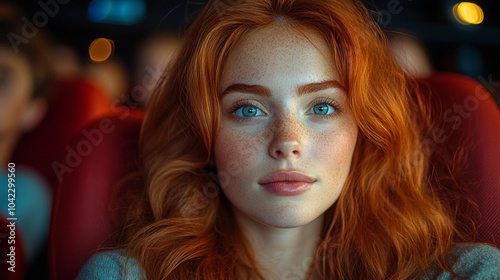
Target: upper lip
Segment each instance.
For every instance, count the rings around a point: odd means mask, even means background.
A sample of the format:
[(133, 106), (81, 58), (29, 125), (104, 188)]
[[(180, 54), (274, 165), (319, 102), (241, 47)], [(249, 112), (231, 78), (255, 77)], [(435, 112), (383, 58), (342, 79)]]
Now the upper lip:
[(316, 181), (315, 179), (310, 176), (295, 170), (289, 171), (285, 171), (281, 170), (269, 174), (257, 182), (260, 184), (267, 184), (277, 182), (303, 182), (312, 183)]

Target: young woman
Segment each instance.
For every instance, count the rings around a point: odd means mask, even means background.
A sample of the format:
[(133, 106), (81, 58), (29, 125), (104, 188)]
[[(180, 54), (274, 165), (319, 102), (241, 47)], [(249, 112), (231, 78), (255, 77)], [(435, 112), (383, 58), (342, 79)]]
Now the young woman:
[(500, 250), (486, 245), (457, 245), (458, 235), (448, 205), (435, 194), (428, 174), (429, 156), (422, 143), (430, 122), (430, 116), (415, 81), (404, 73), (388, 52), (382, 33), (362, 4), (356, 1), (325, 0), (237, 0), (233, 1), (210, 1), (189, 29), (170, 76), (164, 79), (146, 115), (141, 136), (141, 193), (137, 195), (125, 229), (126, 243), (122, 249), (95, 255), (81, 271), (79, 279), (145, 278), (150, 279), (417, 279), (463, 277), (499, 277)]

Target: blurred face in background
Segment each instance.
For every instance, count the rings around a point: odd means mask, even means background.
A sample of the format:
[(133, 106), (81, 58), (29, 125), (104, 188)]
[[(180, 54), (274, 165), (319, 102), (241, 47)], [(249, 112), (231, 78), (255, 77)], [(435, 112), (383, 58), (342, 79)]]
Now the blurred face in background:
[[(136, 88), (132, 89), (132, 96), (136, 95), (135, 99), (145, 108), (157, 83), (163, 75), (167, 68), (177, 55), (180, 47), (180, 40), (179, 38), (167, 35), (158, 34), (158, 35), (149, 38), (142, 43), (136, 55), (134, 82)], [(136, 92), (134, 95), (134, 89), (141, 92)]]
[(129, 84), (129, 80), (130, 80), (128, 71), (123, 61), (117, 58), (109, 59), (103, 62), (91, 62), (87, 64), (84, 70), (84, 75), (103, 90), (103, 92), (110, 102), (114, 103), (120, 100), (122, 96), (128, 92)]
[(24, 56), (20, 54), (15, 54), (11, 47), (0, 45), (0, 140), (9, 135), (17, 134), (28, 129), (28, 125), (27, 121), (29, 118), (28, 113), (33, 100), (32, 96), (34, 88), (34, 79), (28, 59)]
[[(285, 25), (275, 24), (254, 31), (241, 39), (227, 60), (221, 80), (221, 112), (220, 128), (215, 144), (215, 159), (218, 172), (225, 171), (230, 175), (220, 181), (224, 193), (232, 204), (237, 219), (279, 228), (302, 227), (320, 217), (338, 199), (349, 173), (358, 133), (356, 121), (348, 105), (348, 98), (342, 89), (341, 80), (328, 46), (319, 33), (305, 28), (307, 37)], [(271, 185), (261, 184), (266, 177), (275, 171), (297, 171), (310, 177), (314, 181), (303, 191), (282, 192)]]

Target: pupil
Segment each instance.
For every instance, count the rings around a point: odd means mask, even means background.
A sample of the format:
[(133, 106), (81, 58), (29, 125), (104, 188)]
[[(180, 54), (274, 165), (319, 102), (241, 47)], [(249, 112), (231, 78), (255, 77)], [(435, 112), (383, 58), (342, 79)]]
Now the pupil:
[(326, 113), (326, 112), (328, 108), (324, 105), (318, 105), (317, 110), (319, 113)]
[(251, 107), (246, 107), (245, 109), (245, 113), (248, 115), (253, 115), (255, 111), (255, 108)]

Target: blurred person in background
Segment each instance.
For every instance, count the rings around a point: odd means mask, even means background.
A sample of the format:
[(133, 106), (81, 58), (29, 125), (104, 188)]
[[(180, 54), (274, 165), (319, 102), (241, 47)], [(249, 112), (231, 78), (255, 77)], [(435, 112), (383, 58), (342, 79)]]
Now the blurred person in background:
[(28, 265), (36, 259), (46, 243), (48, 232), (52, 195), (50, 189), (40, 176), (27, 167), (15, 165), (15, 209), (14, 216), (9, 216), (8, 207), (8, 177), (7, 168), (16, 145), (22, 134), (34, 128), (43, 118), (46, 112), (47, 104), (47, 96), (51, 82), (51, 75), (47, 43), (46, 39), (41, 32), (25, 41), (16, 41), (17, 36), (23, 36), (22, 15), (16, 8), (8, 4), (0, 3), (0, 156), (0, 178), (2, 189), (0, 193), (0, 215), (17, 218), (16, 227), (20, 232), (21, 243), (23, 244)]
[(424, 77), (429, 75), (433, 72), (430, 59), (424, 46), (417, 38), (408, 34), (400, 33), (388, 35), (390, 50), (398, 63), (404, 70), (415, 77)]
[(134, 77), (134, 86), (131, 91), (131, 97), (140, 107), (145, 108), (155, 87), (162, 76), (167, 73), (169, 65), (176, 56), (179, 50), (181, 39), (179, 36), (171, 33), (156, 33), (146, 38), (140, 45), (136, 54), (135, 60)]
[(61, 44), (57, 44), (52, 48), (51, 53), (51, 59), (52, 69), (56, 77), (64, 78), (68, 78), (75, 77), (81, 74), (82, 68), (81, 60), (79, 55), (77, 51), (73, 48), (67, 45)]
[(102, 89), (109, 101), (115, 104), (119, 104), (116, 100), (120, 100), (128, 91), (130, 87), (130, 75), (126, 66), (121, 59), (115, 57), (102, 62), (89, 62), (84, 68), (83, 75)]

